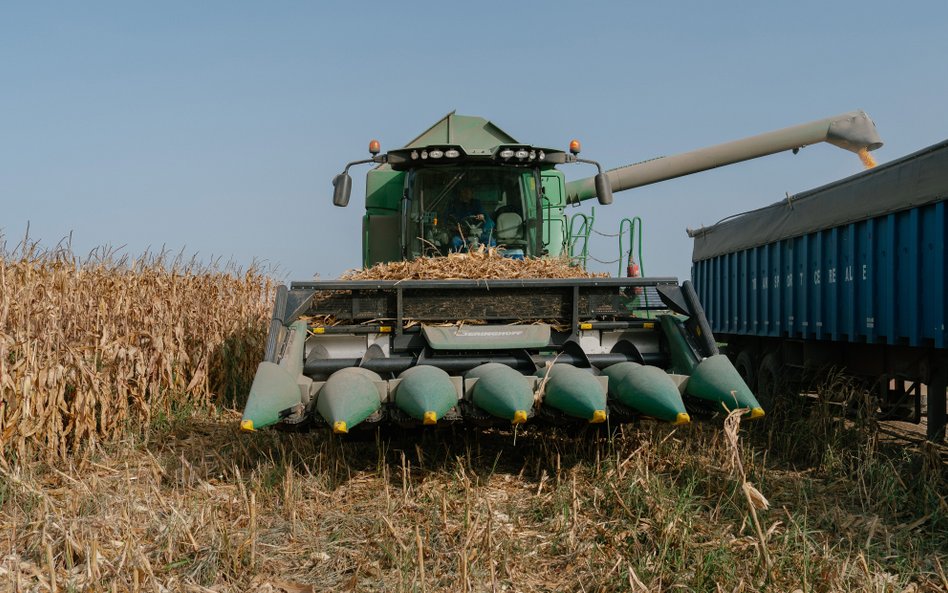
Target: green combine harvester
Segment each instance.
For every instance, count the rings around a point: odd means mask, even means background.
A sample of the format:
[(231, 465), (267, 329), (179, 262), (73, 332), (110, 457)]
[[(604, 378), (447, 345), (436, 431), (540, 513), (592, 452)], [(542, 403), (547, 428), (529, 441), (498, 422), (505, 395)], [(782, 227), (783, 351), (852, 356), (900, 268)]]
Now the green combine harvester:
[[(765, 412), (727, 358), (720, 354), (692, 285), (669, 277), (635, 277), (513, 280), (315, 281), (278, 287), (264, 360), (258, 368), (240, 424), (247, 431), (272, 426), (327, 427), (338, 434), (388, 424), (410, 427), (461, 422), (474, 425), (579, 424), (627, 421), (643, 415), (677, 424), (690, 422), (689, 411), (746, 409), (752, 419)], [(824, 141), (854, 152), (882, 146), (873, 123), (863, 111), (855, 112), (674, 156), (664, 157), (604, 172), (596, 162), (579, 158), (579, 142), (572, 141), (568, 151), (522, 144), (484, 118), (450, 114), (402, 148), (382, 154), (377, 140), (370, 143), (371, 158), (351, 163), (334, 179), (334, 205), (347, 206), (352, 184), (348, 168), (365, 162), (377, 165), (367, 173), (363, 235), (363, 266), (491, 246), (510, 259), (569, 257), (590, 224), (575, 230), (565, 214), (566, 206), (595, 198), (603, 205), (611, 204), (615, 192)], [(568, 183), (559, 166), (573, 163), (596, 165), (598, 174)]]

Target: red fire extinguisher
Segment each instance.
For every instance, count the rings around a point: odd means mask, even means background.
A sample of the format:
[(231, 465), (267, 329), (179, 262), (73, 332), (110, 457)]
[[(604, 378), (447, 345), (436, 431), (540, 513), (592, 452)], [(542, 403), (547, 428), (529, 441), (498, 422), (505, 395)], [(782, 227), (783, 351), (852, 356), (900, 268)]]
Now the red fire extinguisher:
[[(631, 251), (628, 255), (627, 276), (629, 278), (636, 278), (641, 277), (640, 266), (632, 257)], [(636, 296), (640, 296), (643, 292), (642, 287), (634, 287), (633, 291)]]

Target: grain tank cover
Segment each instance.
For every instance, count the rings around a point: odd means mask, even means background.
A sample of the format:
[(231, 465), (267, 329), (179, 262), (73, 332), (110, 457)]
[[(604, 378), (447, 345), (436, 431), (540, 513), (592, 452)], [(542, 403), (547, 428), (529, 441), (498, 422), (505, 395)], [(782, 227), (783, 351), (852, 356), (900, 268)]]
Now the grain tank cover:
[(517, 140), (483, 117), (457, 115), (452, 111), (407, 144), (404, 148), (420, 148), (431, 145), (460, 145), (464, 150), (466, 154), (473, 155), (481, 154), (486, 155), (490, 154), (493, 148), (501, 144), (518, 144)]

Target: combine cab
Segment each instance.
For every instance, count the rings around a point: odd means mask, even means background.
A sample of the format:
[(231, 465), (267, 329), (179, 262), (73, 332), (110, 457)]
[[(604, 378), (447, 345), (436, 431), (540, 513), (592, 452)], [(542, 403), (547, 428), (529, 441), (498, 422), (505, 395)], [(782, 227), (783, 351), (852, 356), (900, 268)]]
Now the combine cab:
[[(611, 278), (298, 282), (278, 289), (264, 360), (259, 366), (240, 425), (246, 431), (274, 425), (326, 426), (339, 434), (384, 423), (417, 426), (462, 422), (479, 425), (536, 423), (569, 424), (620, 422), (644, 415), (675, 423), (689, 422), (689, 408), (720, 409), (746, 408), (750, 417), (763, 416), (762, 408), (727, 358), (720, 354), (690, 281), (680, 285), (675, 278)], [(571, 143), (569, 152), (522, 144), (483, 118), (448, 115), (405, 147), (381, 155), (377, 141), (370, 144), (371, 159), (350, 163), (334, 181), (334, 204), (346, 207), (351, 191), (350, 167), (364, 162), (378, 165), (367, 176), (363, 242), (363, 265), (491, 248), (509, 258), (568, 257), (571, 243), (564, 207), (597, 197), (601, 204), (611, 204), (613, 192), (823, 141), (857, 152), (882, 146), (871, 120), (860, 111), (755, 137), (603, 172), (597, 163), (579, 158), (579, 142)], [(595, 176), (568, 183), (557, 166), (582, 162), (599, 168)]]

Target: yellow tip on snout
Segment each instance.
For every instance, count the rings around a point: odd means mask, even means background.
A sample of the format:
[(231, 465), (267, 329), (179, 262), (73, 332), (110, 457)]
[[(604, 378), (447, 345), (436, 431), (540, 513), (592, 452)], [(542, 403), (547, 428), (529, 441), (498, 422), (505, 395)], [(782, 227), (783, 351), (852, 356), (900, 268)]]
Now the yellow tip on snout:
[(690, 417), (688, 413), (678, 413), (676, 419), (671, 423), (674, 425), (681, 425), (690, 423)]
[(527, 422), (527, 412), (524, 410), (516, 410), (512, 420), (512, 424), (521, 424)]
[(344, 421), (336, 421), (333, 425), (333, 432), (337, 434), (348, 434), (347, 423)]
[(248, 419), (244, 420), (240, 423), (240, 430), (247, 432), (254, 432), (254, 425), (252, 419)]
[(437, 422), (437, 416), (436, 412), (432, 411), (425, 411), (423, 419), (423, 425), (435, 425)]
[(764, 416), (765, 412), (762, 408), (758, 407), (757, 408), (753, 408), (750, 413), (750, 418), (752, 419), (756, 419)]
[(606, 421), (606, 410), (596, 410), (590, 420), (590, 423), (602, 423)]

